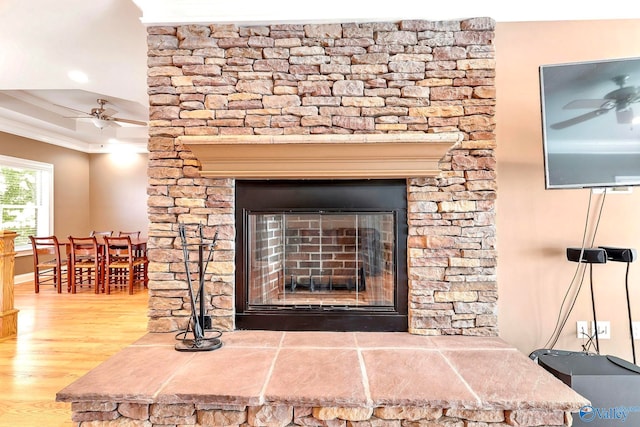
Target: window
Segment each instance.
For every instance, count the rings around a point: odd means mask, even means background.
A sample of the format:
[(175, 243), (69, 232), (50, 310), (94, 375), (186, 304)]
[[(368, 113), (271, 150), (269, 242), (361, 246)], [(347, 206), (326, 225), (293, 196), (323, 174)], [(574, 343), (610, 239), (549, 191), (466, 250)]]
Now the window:
[(0, 155), (0, 229), (9, 230), (16, 232), (15, 248), (17, 251), (31, 249), (28, 235), (44, 236), (52, 234), (53, 226), (53, 165), (49, 164)]

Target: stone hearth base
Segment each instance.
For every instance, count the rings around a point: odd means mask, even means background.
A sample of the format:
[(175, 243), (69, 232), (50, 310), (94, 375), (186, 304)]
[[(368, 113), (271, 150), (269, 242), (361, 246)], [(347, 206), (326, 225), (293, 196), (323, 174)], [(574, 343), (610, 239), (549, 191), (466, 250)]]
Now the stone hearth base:
[(402, 333), (234, 331), (222, 334), (223, 347), (212, 352), (188, 353), (174, 351), (175, 334), (148, 334), (56, 394), (58, 401), (72, 402), (73, 420), (83, 427), (96, 426), (395, 426), (405, 425), (462, 427), (517, 426), (571, 426), (571, 412), (577, 412), (587, 401), (525, 356), (498, 338), (451, 336), (427, 337)]

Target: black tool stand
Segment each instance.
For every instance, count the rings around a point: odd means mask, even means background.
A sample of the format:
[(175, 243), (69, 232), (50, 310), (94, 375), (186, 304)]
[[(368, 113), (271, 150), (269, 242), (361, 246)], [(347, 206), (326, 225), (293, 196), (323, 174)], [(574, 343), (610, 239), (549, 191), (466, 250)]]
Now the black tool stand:
[[(204, 243), (202, 225), (199, 226), (199, 243), (195, 244), (187, 244), (186, 232), (184, 225), (180, 224), (179, 231), (182, 243), (184, 261), (191, 307), (191, 318), (186, 330), (181, 334), (182, 338), (175, 346), (175, 351), (192, 352), (209, 351), (217, 349), (223, 345), (219, 338), (220, 333), (213, 337), (207, 337), (204, 331), (205, 307), (204, 303), (205, 299), (204, 290), (204, 278), (207, 266), (213, 252), (217, 235), (215, 235), (212, 243)], [(194, 294), (190, 268), (189, 255), (189, 248), (195, 248), (198, 252), (198, 297)], [(199, 311), (196, 307), (196, 301), (199, 301)], [(194, 338), (186, 338), (191, 333)], [(206, 259), (205, 258), (205, 249), (207, 250)]]
[(580, 352), (573, 352), (558, 350), (538, 350), (538, 364), (544, 368), (591, 402), (591, 407), (601, 409), (600, 414), (587, 415), (574, 414), (573, 421), (573, 426), (596, 426), (600, 427), (617, 426), (640, 426), (640, 412), (635, 411), (629, 412), (623, 424), (620, 418), (607, 419), (606, 416), (615, 416), (615, 411), (621, 408), (633, 408), (640, 411), (640, 367), (614, 356), (598, 355)]

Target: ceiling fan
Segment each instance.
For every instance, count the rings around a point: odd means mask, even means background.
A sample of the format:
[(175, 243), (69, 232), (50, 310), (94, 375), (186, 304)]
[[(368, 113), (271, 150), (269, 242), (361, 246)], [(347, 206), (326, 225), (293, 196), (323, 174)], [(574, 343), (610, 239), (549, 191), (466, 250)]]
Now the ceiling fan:
[(563, 107), (563, 109), (590, 109), (593, 111), (550, 125), (554, 129), (562, 129), (576, 124), (581, 123), (609, 112), (615, 109), (617, 122), (620, 124), (632, 124), (634, 121), (634, 114), (630, 104), (640, 102), (640, 87), (634, 86), (625, 86), (630, 75), (620, 75), (612, 79), (618, 88), (608, 93), (601, 99), (580, 99), (570, 102)]
[(117, 117), (113, 116), (119, 112), (112, 108), (104, 108), (108, 101), (104, 99), (97, 98), (98, 107), (92, 108), (89, 113), (69, 107), (61, 106), (62, 107), (76, 112), (82, 114), (82, 116), (77, 116), (73, 118), (85, 118), (90, 119), (95, 126), (100, 129), (110, 126), (115, 125), (117, 126), (119, 122), (142, 126), (147, 126), (147, 122)]

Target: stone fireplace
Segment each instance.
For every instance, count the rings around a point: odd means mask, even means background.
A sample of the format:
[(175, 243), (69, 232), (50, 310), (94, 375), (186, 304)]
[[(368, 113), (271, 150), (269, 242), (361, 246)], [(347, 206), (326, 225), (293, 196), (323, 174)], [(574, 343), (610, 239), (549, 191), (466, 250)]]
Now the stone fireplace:
[[(239, 271), (237, 244), (236, 180), (336, 180), (363, 179), (402, 180), (406, 185), (406, 262), (406, 283), (407, 331), (423, 335), (497, 335), (497, 289), (495, 273), (495, 174), (493, 21), (485, 17), (458, 21), (407, 21), (383, 23), (289, 24), (246, 27), (231, 25), (148, 26), (150, 123), (149, 188), (150, 332), (166, 332), (184, 329), (190, 314), (177, 224), (204, 225), (208, 238), (218, 232), (218, 243), (207, 273), (206, 309), (214, 327), (226, 331), (242, 328), (236, 302)], [(296, 286), (310, 288), (310, 278), (295, 277)]]
[[(284, 426), (428, 425), (433, 426), (571, 426), (573, 413), (589, 402), (496, 336), (495, 174), (493, 21), (484, 17), (459, 21), (239, 26), (229, 25), (148, 26), (150, 115), (149, 170), (149, 334), (57, 394), (57, 400), (72, 402), (73, 420), (83, 425)], [(343, 332), (344, 319), (334, 331), (246, 330), (244, 301), (259, 311), (293, 298), (312, 298), (333, 285), (350, 292), (351, 306), (366, 300), (361, 293), (375, 287), (374, 280), (381, 280), (379, 304), (404, 316), (406, 332)], [(172, 343), (187, 324), (190, 314), (183, 259), (178, 233), (180, 223), (195, 230), (202, 223), (206, 237), (218, 236), (216, 252), (206, 271), (206, 311), (223, 334), (224, 345), (218, 351), (199, 353), (176, 352)], [(242, 205), (263, 191), (268, 199), (279, 199), (289, 184), (335, 183), (334, 189), (356, 182), (394, 183), (402, 187), (402, 204), (375, 208), (361, 202), (340, 209), (315, 194), (315, 206), (291, 206), (291, 201), (266, 207)], [(394, 277), (395, 296), (382, 279), (404, 269), (405, 277)], [(332, 305), (348, 305), (335, 293), (330, 295)], [(248, 189), (255, 183), (285, 186)], [(250, 239), (241, 230), (256, 231)]]

